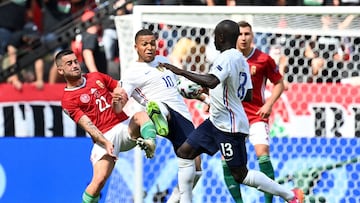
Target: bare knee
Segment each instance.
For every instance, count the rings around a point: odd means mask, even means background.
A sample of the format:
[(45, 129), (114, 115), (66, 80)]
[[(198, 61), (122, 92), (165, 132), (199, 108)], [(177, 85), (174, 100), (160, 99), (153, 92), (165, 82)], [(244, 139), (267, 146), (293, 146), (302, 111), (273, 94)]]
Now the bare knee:
[(140, 126), (146, 122), (150, 120), (150, 119), (147, 113), (143, 111), (139, 111), (141, 112), (137, 112), (132, 116), (131, 121), (131, 123), (132, 121), (135, 125)]
[(190, 145), (186, 142), (185, 142), (177, 149), (176, 153), (178, 157), (185, 159), (194, 159), (200, 154), (194, 149), (193, 149), (191, 145)]

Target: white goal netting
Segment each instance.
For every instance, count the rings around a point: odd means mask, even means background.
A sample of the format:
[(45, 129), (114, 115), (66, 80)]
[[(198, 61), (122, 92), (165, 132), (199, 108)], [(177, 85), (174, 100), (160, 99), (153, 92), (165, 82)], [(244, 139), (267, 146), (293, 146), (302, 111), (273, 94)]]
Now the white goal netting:
[[(135, 6), (133, 15), (117, 16), (115, 20), (119, 40), (121, 67), (121, 72), (127, 68), (130, 61), (135, 60), (134, 35), (140, 28), (148, 28), (158, 35), (158, 54), (168, 56), (176, 66), (205, 74), (218, 53), (213, 46), (213, 29), (220, 20), (229, 19), (236, 21), (245, 20), (252, 24), (255, 33), (254, 46), (271, 55), (283, 69), (285, 80), (288, 84), (288, 89), (273, 109), (271, 133), (273, 137), (271, 152), (277, 181), (289, 187), (300, 187), (306, 192), (306, 202), (317, 203), (359, 202), (360, 192), (359, 160), (360, 149), (359, 145), (360, 129), (360, 89), (355, 85), (360, 84), (360, 8), (356, 7), (233, 7)], [(131, 152), (126, 154), (112, 175), (105, 202), (164, 202), (176, 183), (177, 163), (170, 143), (165, 139), (159, 139), (156, 157), (151, 160), (144, 159), (140, 169), (134, 163), (138, 158)], [(194, 202), (199, 203), (233, 202), (223, 182), (219, 153), (215, 157), (203, 156), (203, 164), (204, 174), (194, 192)], [(200, 124), (207, 115), (202, 111), (202, 105), (195, 101), (186, 100), (193, 115), (195, 125)], [(244, 202), (264, 202), (263, 195), (254, 189), (242, 186)], [(248, 145), (249, 159), (249, 168), (259, 169), (252, 147)], [(128, 177), (142, 176), (144, 193), (133, 189), (137, 183)], [(164, 194), (163, 200), (154, 200)], [(278, 198), (274, 198), (274, 202), (283, 202)]]

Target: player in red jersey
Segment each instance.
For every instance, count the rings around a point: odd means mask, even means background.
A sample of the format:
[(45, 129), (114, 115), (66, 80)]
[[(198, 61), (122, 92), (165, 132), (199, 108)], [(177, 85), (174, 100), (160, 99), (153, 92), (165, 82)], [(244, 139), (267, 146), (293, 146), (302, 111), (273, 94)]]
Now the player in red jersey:
[(123, 151), (127, 151), (135, 147), (137, 144), (144, 149), (148, 158), (152, 158), (156, 147), (155, 143), (156, 131), (155, 125), (144, 111), (135, 113), (130, 119), (122, 110), (128, 99), (126, 92), (120, 86), (118, 81), (111, 78), (110, 76), (97, 72), (82, 74), (81, 69), (75, 54), (69, 50), (63, 50), (58, 53), (55, 58), (58, 73), (63, 76), (66, 81), (66, 85), (62, 101), (62, 107), (65, 113), (87, 132), (91, 137), (94, 143), (91, 154), (91, 159), (93, 166), (93, 177), (83, 194), (82, 199), (82, 203), (98, 203), (100, 192), (105, 184), (113, 169), (119, 152)]
[[(269, 55), (254, 47), (252, 45), (254, 35), (253, 34), (251, 25), (244, 21), (238, 22), (240, 29), (240, 36), (238, 40), (237, 47), (247, 59), (249, 65), (252, 83), (253, 85), (253, 98), (251, 102), (243, 102), (243, 105), (248, 118), (250, 126), (249, 141), (254, 147), (258, 161), (260, 170), (265, 174), (272, 179), (274, 179), (274, 170), (270, 158), (269, 144), (270, 140), (269, 133), (269, 117), (272, 110), (272, 107), (284, 90), (283, 76), (281, 75), (275, 62)], [(274, 85), (271, 94), (268, 98), (265, 98), (265, 91), (267, 80), (268, 80)], [(273, 198), (273, 194), (265, 193), (265, 203), (271, 203)]]
[[(272, 179), (274, 179), (274, 170), (270, 158), (270, 152), (269, 147), (270, 143), (269, 130), (269, 118), (274, 104), (281, 95), (284, 90), (284, 86), (283, 77), (279, 71), (275, 61), (267, 54), (252, 46), (254, 36), (251, 25), (245, 21), (241, 21), (238, 23), (240, 30), (240, 34), (237, 43), (237, 49), (241, 51), (247, 60), (249, 66), (251, 78), (253, 86), (253, 98), (251, 102), (242, 102), (250, 124), (249, 135), (249, 141), (254, 147), (257, 158), (259, 163), (259, 167), (262, 172)], [(225, 181), (230, 192), (234, 199), (237, 203), (242, 203), (241, 193), (239, 185), (234, 181), (225, 163), (223, 164)], [(266, 84), (268, 80), (273, 84), (271, 95), (267, 98), (265, 98), (265, 92)], [(293, 191), (300, 202), (302, 202), (303, 196), (302, 191), (295, 189)], [(265, 203), (272, 203), (273, 195), (265, 192)]]

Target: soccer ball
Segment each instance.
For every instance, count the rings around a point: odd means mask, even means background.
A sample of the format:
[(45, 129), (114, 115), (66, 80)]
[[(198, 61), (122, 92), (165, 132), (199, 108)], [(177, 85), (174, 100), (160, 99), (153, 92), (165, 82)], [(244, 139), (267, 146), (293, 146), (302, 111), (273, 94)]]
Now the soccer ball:
[(179, 77), (178, 81), (177, 82), (177, 89), (180, 94), (185, 98), (192, 99), (198, 98), (200, 96), (202, 89), (201, 85), (197, 84), (194, 82), (184, 77)]

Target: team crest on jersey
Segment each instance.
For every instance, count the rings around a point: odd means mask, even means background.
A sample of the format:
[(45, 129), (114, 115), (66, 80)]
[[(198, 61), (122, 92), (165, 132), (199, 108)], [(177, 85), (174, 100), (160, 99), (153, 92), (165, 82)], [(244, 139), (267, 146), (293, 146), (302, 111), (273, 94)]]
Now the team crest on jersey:
[(162, 67), (158, 66), (156, 67), (159, 71), (163, 72), (165, 69)]
[(99, 80), (97, 80), (96, 83), (99, 87), (103, 89), (104, 87), (105, 89), (105, 85)]
[(83, 103), (88, 103), (90, 100), (90, 96), (87, 94), (82, 94), (80, 97), (80, 101)]
[(252, 65), (250, 69), (250, 73), (251, 75), (255, 75), (256, 73), (256, 66)]

